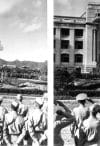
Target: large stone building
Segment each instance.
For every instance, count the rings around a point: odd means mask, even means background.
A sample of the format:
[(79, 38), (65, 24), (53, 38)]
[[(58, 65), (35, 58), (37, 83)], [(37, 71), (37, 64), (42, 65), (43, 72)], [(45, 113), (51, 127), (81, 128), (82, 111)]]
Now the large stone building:
[(86, 12), (79, 17), (55, 16), (54, 17), (54, 61), (56, 66), (64, 66), (68, 68), (69, 69), (77, 68), (81, 68), (81, 72), (90, 72), (100, 64), (100, 3), (89, 3), (87, 7)]

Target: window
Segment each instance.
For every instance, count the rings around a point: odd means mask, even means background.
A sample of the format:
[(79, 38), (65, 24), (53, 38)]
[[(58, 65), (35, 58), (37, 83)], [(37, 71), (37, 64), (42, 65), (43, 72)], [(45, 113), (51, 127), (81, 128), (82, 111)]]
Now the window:
[(75, 49), (83, 49), (83, 41), (75, 41)]
[(82, 37), (83, 35), (83, 29), (75, 29), (75, 37)]
[(56, 48), (56, 40), (54, 38), (54, 48)]
[(69, 29), (63, 28), (61, 30), (61, 35), (62, 37), (67, 36), (69, 36)]
[(98, 13), (98, 17), (100, 17), (100, 13)]
[(53, 32), (55, 36), (56, 34), (56, 28), (52, 29), (55, 31)]
[(61, 62), (69, 62), (69, 54), (61, 54)]
[(68, 49), (69, 47), (69, 40), (61, 40), (61, 49)]
[(75, 54), (75, 63), (82, 63), (83, 61), (83, 55), (81, 54)]

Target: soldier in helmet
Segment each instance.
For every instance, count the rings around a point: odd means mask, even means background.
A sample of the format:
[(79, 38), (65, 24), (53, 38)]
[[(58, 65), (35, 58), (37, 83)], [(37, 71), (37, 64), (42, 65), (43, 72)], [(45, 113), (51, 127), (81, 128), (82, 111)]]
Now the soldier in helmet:
[(22, 114), (24, 110), (25, 106), (22, 102), (23, 100), (23, 96), (20, 94), (18, 94), (16, 98), (18, 103), (19, 103), (18, 114), (21, 115), (22, 115)]
[(75, 118), (75, 122), (73, 123), (71, 128), (72, 136), (74, 137), (75, 145), (78, 146), (78, 141), (80, 137), (79, 130), (80, 129), (82, 124), (84, 120), (88, 118), (89, 114), (89, 107), (86, 106), (86, 102), (88, 98), (87, 95), (88, 94), (82, 93), (78, 94), (76, 97), (76, 101), (78, 102), (79, 106), (75, 108), (74, 108), (72, 113)]
[(47, 127), (47, 123), (46, 118), (44, 114), (41, 109), (42, 102), (38, 101), (40, 100), (35, 100), (37, 101), (34, 101), (33, 106), (33, 108), (29, 110), (28, 123), (28, 128), (30, 136), (32, 140), (32, 145), (36, 146), (40, 146), (42, 144), (43, 140), (46, 140), (47, 139), (47, 135), (46, 131), (45, 131)]
[(29, 136), (28, 131), (28, 125), (27, 127), (28, 119), (28, 107), (22, 103), (23, 101), (23, 96), (20, 94), (18, 94), (16, 98), (17, 98), (17, 102), (19, 103), (18, 112), (19, 115), (23, 117), (25, 122), (26, 134), (23, 140), (23, 145), (26, 146), (28, 143)]
[(83, 124), (80, 130), (80, 133), (79, 146), (100, 146), (100, 119), (98, 119), (98, 115), (100, 115), (100, 105), (98, 104), (93, 104), (90, 109), (90, 113), (89, 117), (85, 120), (84, 119)]
[(74, 123), (75, 118), (71, 115), (71, 112), (68, 107), (66, 107), (66, 111), (65, 112), (64, 107), (60, 107), (59, 104), (60, 102), (56, 100), (54, 102), (54, 146), (64, 146), (64, 141), (61, 135), (61, 130), (66, 127), (69, 126), (73, 121)]
[(7, 145), (8, 146), (13, 145), (11, 144), (15, 145), (13, 144), (17, 145), (15, 146), (19, 145), (19, 144), (22, 140), (26, 133), (24, 118), (17, 113), (19, 104), (15, 101), (14, 100), (11, 104), (11, 111), (5, 115), (4, 128), (3, 130), (4, 134), (4, 139)]

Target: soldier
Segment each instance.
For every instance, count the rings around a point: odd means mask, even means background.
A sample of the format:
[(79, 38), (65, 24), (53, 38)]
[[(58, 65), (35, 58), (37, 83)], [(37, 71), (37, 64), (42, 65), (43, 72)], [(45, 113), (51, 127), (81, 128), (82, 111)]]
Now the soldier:
[(78, 146), (79, 134), (79, 130), (83, 122), (83, 119), (84, 121), (87, 117), (88, 119), (89, 113), (89, 109), (86, 105), (86, 100), (88, 99), (87, 94), (83, 93), (81, 93), (76, 96), (76, 100), (79, 104), (79, 106), (75, 108), (74, 108), (72, 113), (75, 118), (76, 119), (74, 123), (73, 122), (71, 129), (72, 127), (71, 131), (73, 138), (74, 136), (75, 145)]
[(5, 117), (6, 112), (7, 114), (7, 109), (6, 109), (2, 106), (3, 98), (4, 97), (0, 96), (0, 145), (2, 145), (3, 141), (3, 129)]
[(97, 116), (99, 112), (100, 115), (100, 105), (96, 104), (95, 104), (91, 107), (90, 112), (90, 116), (88, 117), (89, 118), (83, 121), (83, 125), (80, 130), (80, 133), (79, 146), (100, 146), (100, 120), (98, 120)]
[(21, 117), (23, 116), (18, 115), (17, 111), (18, 109), (19, 104), (17, 102), (13, 101), (11, 104), (11, 111), (7, 114), (5, 116), (4, 127), (3, 132), (4, 130), (4, 139), (7, 145), (8, 146), (12, 145), (12, 144), (17, 146), (22, 140), (26, 133), (25, 125), (24, 120), (25, 119)]
[(26, 146), (28, 143), (28, 138), (29, 138), (27, 126), (28, 127), (27, 125), (28, 121), (28, 114), (27, 116), (28, 111), (28, 107), (22, 103), (23, 99), (23, 96), (20, 94), (18, 94), (16, 98), (17, 98), (17, 102), (19, 103), (18, 114), (24, 118), (25, 122), (26, 134), (23, 140), (23, 145)]
[(22, 116), (24, 119), (26, 132), (25, 137), (23, 139), (23, 144), (24, 146), (28, 146), (28, 142), (30, 135), (29, 137), (28, 126), (28, 107), (26, 105), (22, 114)]
[(46, 126), (47, 125), (43, 124), (47, 122), (44, 122), (44, 115), (40, 107), (42, 106), (36, 101), (33, 103), (33, 108), (29, 110), (28, 123), (28, 128), (30, 136), (32, 139), (32, 145), (36, 146), (40, 146), (40, 145), (43, 141), (42, 142), (42, 138), (43, 140), (47, 138), (43, 138), (46, 137), (46, 133), (44, 133)]
[(23, 96), (20, 94), (18, 94), (16, 98), (18, 103), (19, 103), (18, 114), (21, 115), (22, 115), (22, 114), (24, 111), (25, 106), (22, 102), (23, 100)]
[(58, 106), (56, 106), (60, 104), (56, 101), (55, 100), (54, 111), (54, 146), (63, 146), (64, 144), (64, 142), (61, 136), (61, 130), (72, 123), (75, 119), (70, 113), (72, 112), (69, 113), (70, 110), (66, 107), (66, 112), (61, 108)]
[(46, 127), (44, 129), (44, 132), (41, 136), (40, 142), (41, 144), (44, 143), (44, 145), (47, 145), (48, 135), (48, 94), (46, 93), (45, 92), (42, 98), (44, 98), (42, 100), (43, 104), (41, 108), (43, 117), (42, 120), (43, 118), (42, 123), (44, 126), (42, 127)]

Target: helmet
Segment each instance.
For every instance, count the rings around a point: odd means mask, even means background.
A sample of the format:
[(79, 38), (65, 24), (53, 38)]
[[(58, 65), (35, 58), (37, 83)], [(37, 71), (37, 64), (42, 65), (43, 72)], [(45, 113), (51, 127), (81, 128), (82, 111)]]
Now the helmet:
[(47, 98), (48, 96), (47, 92), (43, 94), (43, 98)]
[(18, 101), (22, 101), (23, 100), (23, 96), (20, 94), (18, 94), (16, 98), (17, 98)]
[(14, 107), (12, 108), (17, 109), (19, 105), (18, 102), (14, 101), (11, 103), (11, 107)]
[(0, 96), (0, 102), (4, 101), (3, 100), (3, 96)]
[(77, 95), (76, 98), (77, 101), (82, 100), (80, 101), (84, 100), (87, 100), (88, 99), (87, 94), (83, 93), (81, 93)]
[(42, 97), (37, 97), (35, 101), (41, 106), (42, 104), (43, 106), (44, 101)]

